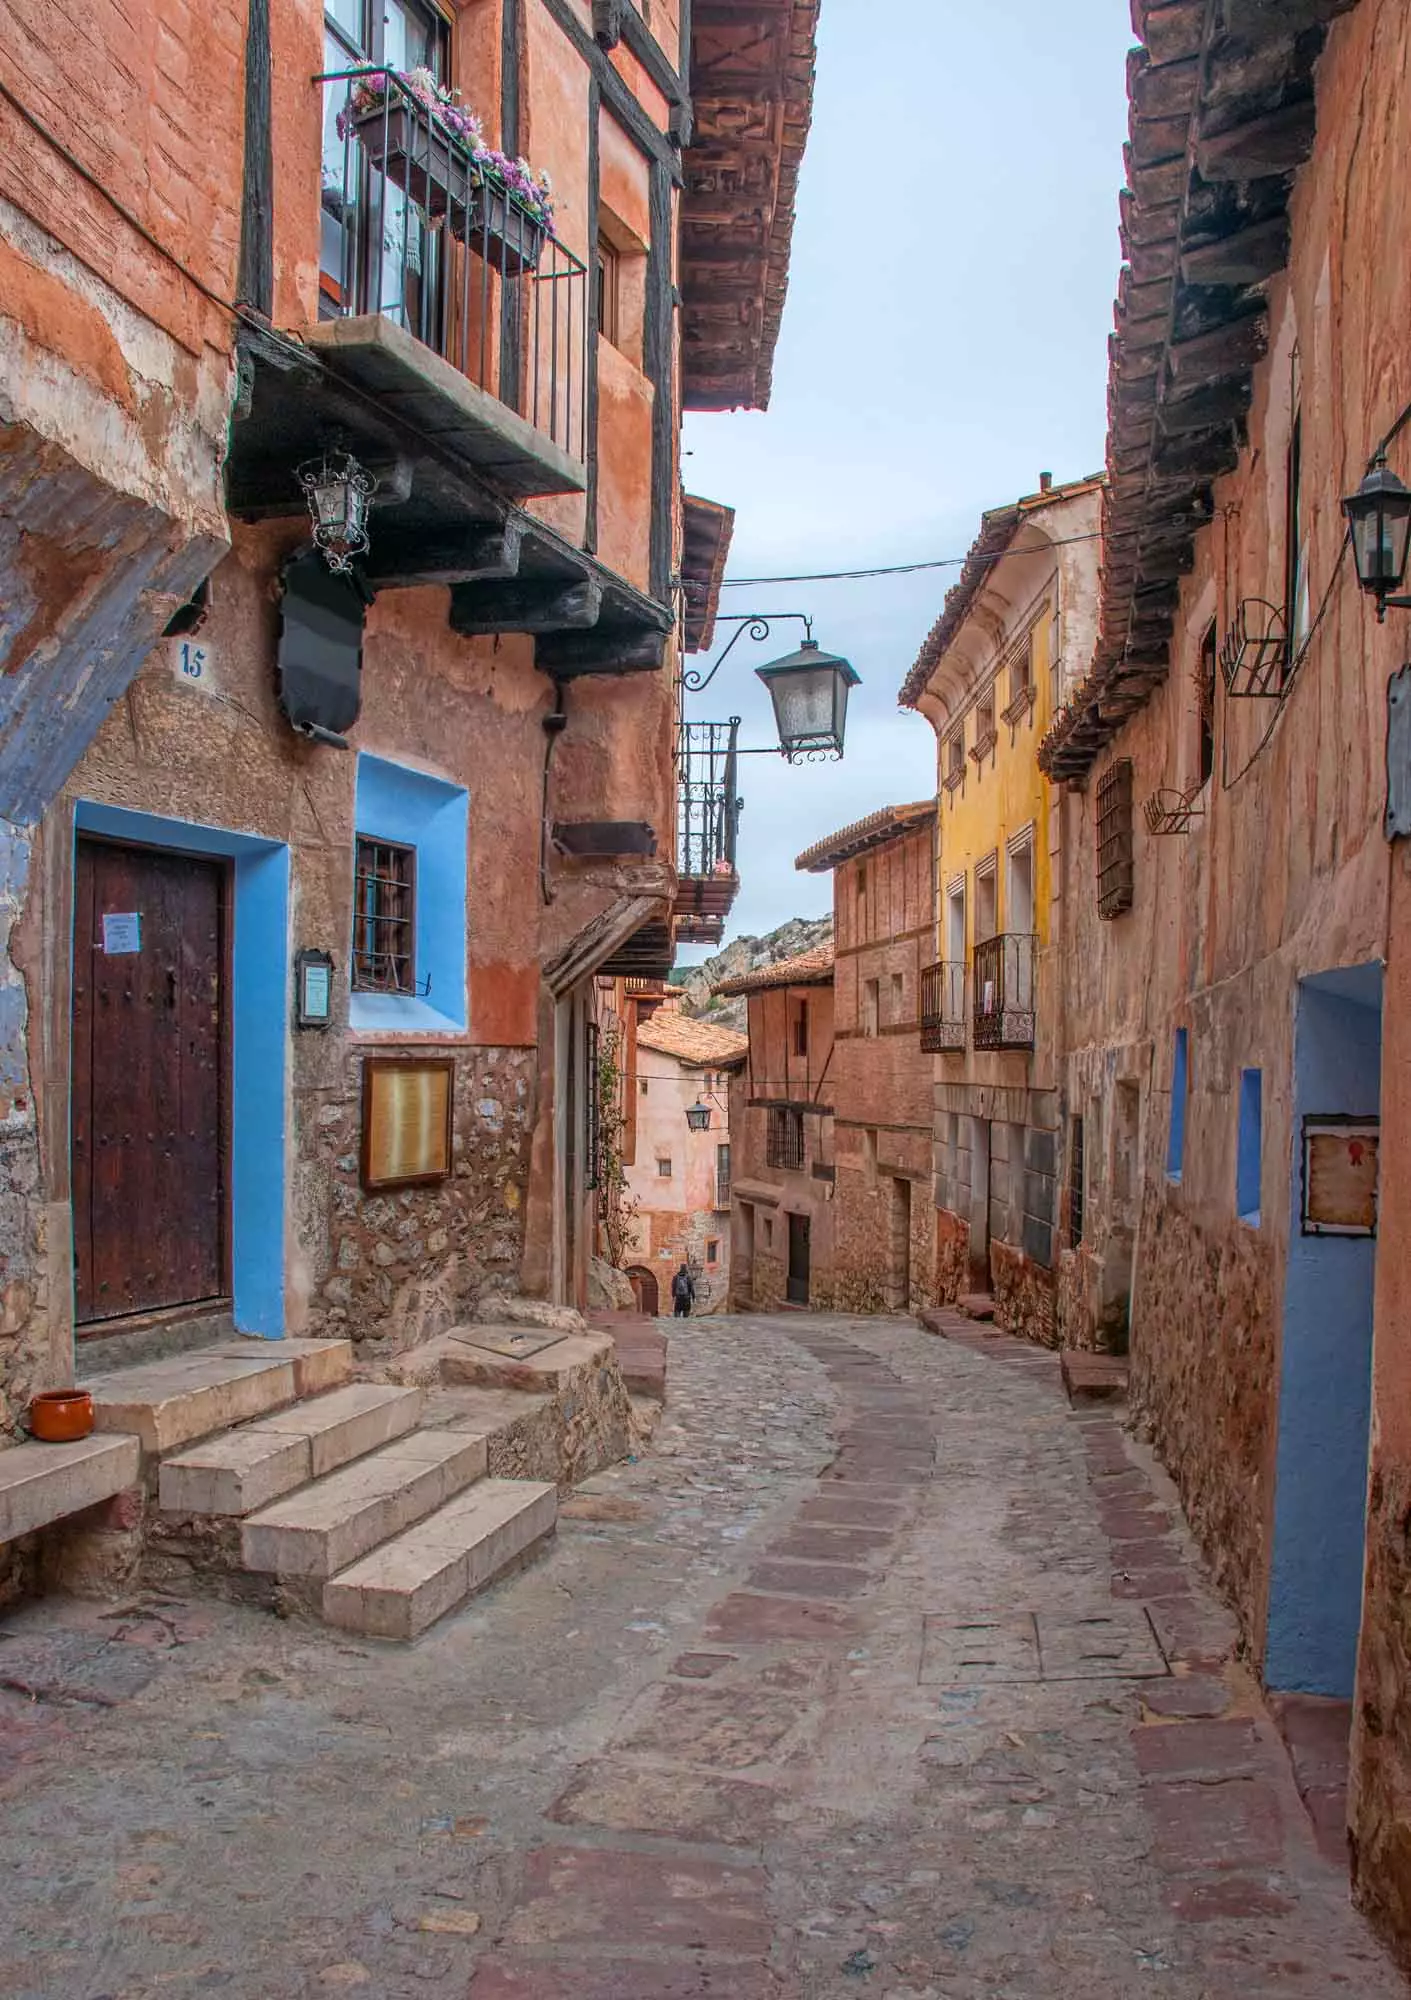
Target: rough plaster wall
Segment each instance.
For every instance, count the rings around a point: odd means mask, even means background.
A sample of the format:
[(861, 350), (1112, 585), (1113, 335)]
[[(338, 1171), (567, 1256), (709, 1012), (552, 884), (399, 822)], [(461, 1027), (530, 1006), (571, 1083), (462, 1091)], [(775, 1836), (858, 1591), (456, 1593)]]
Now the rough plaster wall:
[(1059, 1345), (1054, 1295), (1054, 1274), (1005, 1241), (992, 1241), (990, 1249), (992, 1291), (995, 1302), (995, 1320), (1002, 1327), (1046, 1347)]

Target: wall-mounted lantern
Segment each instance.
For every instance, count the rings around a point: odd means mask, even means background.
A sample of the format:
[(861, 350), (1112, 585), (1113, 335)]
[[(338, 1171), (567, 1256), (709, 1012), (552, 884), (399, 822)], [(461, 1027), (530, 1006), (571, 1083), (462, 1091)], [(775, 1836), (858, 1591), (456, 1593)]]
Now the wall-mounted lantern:
[(369, 550), (367, 520), (371, 497), (379, 482), (348, 452), (339, 450), (305, 462), (296, 469), (296, 475), (305, 493), (313, 524), (313, 540), (335, 573), (349, 572), (353, 557)]
[(699, 1099), (694, 1105), (688, 1108), (685, 1115), (689, 1129), (693, 1132), (704, 1132), (710, 1130), (712, 1118), (712, 1109), (710, 1104), (703, 1099)]
[(1343, 509), (1349, 524), (1358, 579), (1363, 589), (1376, 598), (1379, 621), (1384, 620), (1386, 608), (1411, 609), (1411, 597), (1394, 596), (1404, 578), (1411, 539), (1411, 490), (1389, 469), (1383, 452), (1375, 460), (1356, 493), (1343, 500)]
[(860, 676), (847, 660), (822, 650), (810, 636), (794, 654), (755, 670), (771, 696), (783, 755), (790, 762), (803, 755), (843, 755), (849, 689), (859, 684)]

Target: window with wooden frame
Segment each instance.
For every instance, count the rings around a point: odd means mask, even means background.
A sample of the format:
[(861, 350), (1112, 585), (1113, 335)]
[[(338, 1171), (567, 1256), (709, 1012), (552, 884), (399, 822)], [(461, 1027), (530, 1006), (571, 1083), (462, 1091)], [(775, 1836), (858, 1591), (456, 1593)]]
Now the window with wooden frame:
[(355, 849), (354, 915), (351, 987), (355, 990), (414, 995), (416, 988), (415, 929), (416, 907), (416, 853), (415, 848), (358, 834)]
[(946, 739), (944, 784), (948, 791), (953, 791), (964, 781), (966, 756), (963, 727), (959, 727)]
[(1033, 659), (1034, 647), (1033, 630), (1027, 633), (1009, 665), (1009, 699), (1003, 711), (1003, 720), (1013, 728), (1034, 707), (1035, 693)]
[(616, 245), (601, 231), (597, 239), (594, 274), (598, 329), (601, 336), (615, 346), (621, 346), (622, 328), (622, 283), (620, 254)]
[(808, 1002), (803, 1001), (798, 1004), (798, 1008), (793, 1020), (793, 1053), (796, 1058), (807, 1059), (809, 1044)]
[(767, 1146), (767, 1163), (770, 1168), (797, 1170), (804, 1166), (806, 1155), (803, 1113), (790, 1107), (771, 1106), (768, 1113)]
[(1108, 921), (1131, 909), (1134, 897), (1133, 770), (1131, 759), (1119, 759), (1099, 778), (1096, 794), (1096, 863), (1099, 918)]
[(1217, 622), (1212, 619), (1202, 639), (1196, 677), (1198, 742), (1197, 749), (1197, 783), (1202, 789), (1213, 775), (1215, 759), (1215, 721), (1217, 642)]
[(671, 1158), (666, 1156), (657, 1156), (657, 1170), (659, 1178), (668, 1179), (673, 1178), (673, 1162)]
[(976, 740), (968, 753), (978, 768), (994, 748), (997, 738), (995, 715), (995, 696), (993, 687), (978, 703), (976, 710)]

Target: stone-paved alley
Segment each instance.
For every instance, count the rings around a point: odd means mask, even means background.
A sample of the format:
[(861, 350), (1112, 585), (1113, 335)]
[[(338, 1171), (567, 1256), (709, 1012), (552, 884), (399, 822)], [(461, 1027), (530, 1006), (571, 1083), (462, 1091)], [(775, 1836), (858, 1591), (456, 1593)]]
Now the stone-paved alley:
[(1345, 1873), (1320, 1851), (1254, 1686), (1228, 1658), (1232, 1628), (1189, 1560), (1168, 1489), (1108, 1413), (1069, 1411), (1054, 1358), (1000, 1338), (935, 1339), (907, 1322), (797, 1316), (698, 1320), (672, 1334), (672, 1402), (649, 1450), (570, 1498), (550, 1552), (409, 1650), (376, 1647), (224, 1605), (150, 1598), (118, 1609), (50, 1603), (7, 1617), (0, 1640), (0, 1992), (9, 2000), (219, 1994), (251, 2000), (353, 1993), (502, 2000), (781, 2000), (876, 1994), (896, 2000), (1084, 2000), (1386, 1997), (1406, 1990), (1348, 1904)]

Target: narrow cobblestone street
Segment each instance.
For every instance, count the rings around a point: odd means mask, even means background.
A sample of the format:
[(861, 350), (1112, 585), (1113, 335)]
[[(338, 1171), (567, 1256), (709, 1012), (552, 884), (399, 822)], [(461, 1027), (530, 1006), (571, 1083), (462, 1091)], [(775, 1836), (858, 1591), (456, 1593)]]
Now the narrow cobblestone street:
[(649, 1448), (567, 1500), (556, 1544), (411, 1651), (358, 1643), (223, 1604), (150, 1598), (119, 1609), (47, 1601), (0, 1627), (0, 1891), (8, 1917), (0, 1990), (9, 2000), (218, 1993), (249, 2000), (348, 1993), (504, 2000), (810, 2000), (871, 1993), (898, 2000), (1384, 1997), (1406, 1990), (1348, 1904), (1345, 1874), (1318, 1846), (1254, 1684), (1228, 1658), (1233, 1629), (1189, 1558), (1168, 1488), (1108, 1413), (1069, 1410), (1054, 1357), (978, 1331), (938, 1340), (908, 1322), (798, 1316), (701, 1320), (672, 1332), (670, 1404)]

